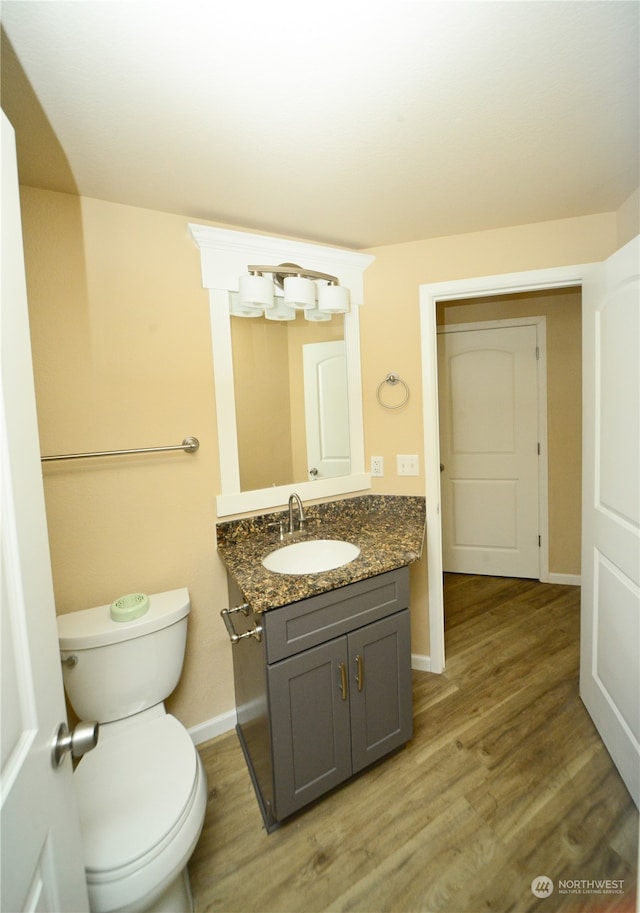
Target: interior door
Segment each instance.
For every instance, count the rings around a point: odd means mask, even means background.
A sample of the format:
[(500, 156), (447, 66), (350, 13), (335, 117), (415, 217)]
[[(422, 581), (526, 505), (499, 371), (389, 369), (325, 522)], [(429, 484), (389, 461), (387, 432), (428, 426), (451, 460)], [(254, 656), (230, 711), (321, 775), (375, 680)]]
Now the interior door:
[(51, 751), (54, 735), (66, 715), (56, 629), (54, 601), (40, 461), (22, 249), (18, 187), (13, 128), (2, 113), (2, 245), (1, 332), (2, 387), (0, 429), (2, 448), (2, 599), (1, 858), (2, 880), (0, 895), (2, 913), (88, 910), (79, 822), (69, 755), (58, 769), (53, 767)]
[(583, 283), (583, 476), (581, 650), (580, 689), (583, 700), (637, 806), (640, 801), (640, 370), (639, 365), (640, 315), (640, 286), (638, 268), (640, 261), (640, 238), (636, 238), (602, 264), (597, 264)]
[(308, 468), (311, 479), (348, 475), (351, 470), (349, 421), (345, 343), (342, 339), (328, 342), (307, 344), (303, 345), (303, 361)]
[(443, 569), (452, 572), (535, 578), (539, 578), (538, 425), (537, 331), (534, 325), (461, 329), (451, 326), (438, 331), (438, 374), (442, 507)]

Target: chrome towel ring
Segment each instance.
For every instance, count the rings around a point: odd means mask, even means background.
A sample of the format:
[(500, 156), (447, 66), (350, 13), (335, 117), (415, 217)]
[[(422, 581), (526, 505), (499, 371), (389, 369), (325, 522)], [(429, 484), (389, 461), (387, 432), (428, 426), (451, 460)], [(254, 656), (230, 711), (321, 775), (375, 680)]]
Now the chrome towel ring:
[[(379, 404), (385, 408), (391, 410), (395, 410), (404, 406), (408, 401), (410, 397), (410, 391), (406, 382), (396, 373), (390, 371), (377, 387), (376, 396)], [(395, 404), (391, 404), (384, 402), (381, 395), (381, 391), (384, 384), (388, 384), (393, 387), (399, 383), (403, 386), (405, 395), (401, 401)]]

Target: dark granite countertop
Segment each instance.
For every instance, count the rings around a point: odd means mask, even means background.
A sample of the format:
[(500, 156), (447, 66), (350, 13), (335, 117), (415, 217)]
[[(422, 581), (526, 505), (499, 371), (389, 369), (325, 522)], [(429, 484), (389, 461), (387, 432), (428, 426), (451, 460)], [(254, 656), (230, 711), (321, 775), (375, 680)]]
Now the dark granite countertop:
[[(425, 497), (409, 496), (363, 495), (322, 504), (303, 506), (307, 519), (303, 533), (285, 537), (285, 541), (279, 542), (279, 527), (271, 525), (285, 519), (288, 526), (288, 511), (279, 511), (254, 517), (220, 523), (216, 527), (218, 552), (229, 573), (254, 611), (259, 613), (281, 606), (410, 564), (421, 556), (425, 532), (426, 506)], [(323, 573), (300, 575), (282, 574), (265, 570), (261, 560), (274, 549), (299, 541), (318, 538), (347, 540), (360, 547), (360, 555), (347, 565)]]

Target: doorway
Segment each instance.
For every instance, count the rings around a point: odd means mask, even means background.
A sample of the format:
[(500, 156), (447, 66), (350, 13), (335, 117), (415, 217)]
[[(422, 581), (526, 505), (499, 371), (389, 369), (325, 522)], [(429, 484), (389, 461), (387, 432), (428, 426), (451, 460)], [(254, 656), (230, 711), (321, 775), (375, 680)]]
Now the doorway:
[[(443, 671), (445, 662), (444, 641), (444, 614), (441, 511), (440, 446), (440, 425), (438, 405), (437, 351), (437, 312), (444, 313), (461, 323), (529, 316), (540, 312), (537, 307), (533, 310), (532, 299), (546, 299), (550, 310), (554, 307), (555, 296), (565, 292), (579, 296), (585, 267), (577, 266), (455, 281), (422, 286), (420, 293), (423, 379), (427, 524), (426, 544), (429, 586), (430, 668), (434, 673)], [(549, 541), (550, 569), (547, 578), (550, 582), (580, 584), (580, 513), (574, 509), (577, 534), (568, 543), (562, 532), (562, 515), (568, 512), (561, 507), (563, 486), (571, 489), (572, 503), (580, 505), (580, 473), (581, 455), (568, 459), (573, 465), (572, 476), (564, 468), (549, 479)], [(575, 382), (573, 387), (579, 391), (581, 386), (581, 365), (574, 361), (565, 367)], [(580, 410), (564, 409), (563, 394), (559, 395), (559, 415), (553, 422), (562, 429), (563, 413), (579, 418)], [(563, 383), (555, 371), (553, 379), (554, 389), (562, 394)], [(561, 556), (567, 548), (572, 557), (566, 566)], [(579, 438), (571, 431), (572, 438), (579, 454)], [(556, 367), (562, 360), (561, 352), (556, 354)], [(553, 400), (554, 392), (549, 388), (548, 401)], [(550, 450), (549, 460), (553, 466), (554, 454)], [(550, 447), (552, 429), (549, 423)]]

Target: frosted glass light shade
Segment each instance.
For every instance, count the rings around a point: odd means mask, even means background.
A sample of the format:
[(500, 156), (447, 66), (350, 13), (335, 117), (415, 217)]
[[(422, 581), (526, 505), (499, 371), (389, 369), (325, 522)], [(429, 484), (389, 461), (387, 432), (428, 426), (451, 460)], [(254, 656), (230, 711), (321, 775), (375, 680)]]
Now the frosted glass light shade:
[(282, 298), (276, 296), (274, 307), (265, 311), (264, 314), (267, 320), (282, 321), (294, 320), (296, 317), (296, 311), (285, 304)]
[(263, 311), (257, 307), (246, 305), (240, 302), (238, 293), (234, 292), (229, 292), (229, 309), (231, 316), (250, 318), (262, 316)]
[(292, 307), (298, 310), (304, 310), (315, 307), (316, 301), (316, 284), (310, 279), (297, 276), (289, 276), (284, 279), (284, 301), (287, 306)]
[(318, 293), (318, 305), (321, 312), (330, 313), (348, 313), (350, 309), (350, 300), (349, 289), (343, 286), (326, 284), (320, 287)]
[(239, 303), (243, 306), (264, 309), (273, 307), (273, 285), (272, 280), (267, 276), (251, 274), (240, 276), (239, 283)]
[(318, 307), (307, 309), (304, 310), (304, 319), (313, 322), (330, 321), (332, 316), (331, 313), (320, 311)]

